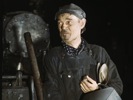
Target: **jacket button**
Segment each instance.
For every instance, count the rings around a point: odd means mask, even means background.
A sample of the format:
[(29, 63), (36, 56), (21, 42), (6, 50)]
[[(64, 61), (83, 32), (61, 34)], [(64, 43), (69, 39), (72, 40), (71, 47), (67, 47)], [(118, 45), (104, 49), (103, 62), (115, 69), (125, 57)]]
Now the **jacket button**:
[(52, 96), (48, 93), (47, 97), (48, 95), (48, 99), (49, 98)]
[(71, 75), (68, 75), (68, 78), (71, 78)]
[(62, 78), (62, 75), (60, 75), (60, 78)]

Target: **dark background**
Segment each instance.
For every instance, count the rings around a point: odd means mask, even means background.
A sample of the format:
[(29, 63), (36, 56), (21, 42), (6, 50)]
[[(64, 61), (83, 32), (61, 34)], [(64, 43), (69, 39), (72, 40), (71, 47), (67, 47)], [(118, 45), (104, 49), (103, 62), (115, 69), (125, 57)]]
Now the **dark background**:
[(96, 44), (103, 46), (107, 51), (115, 63), (116, 64), (124, 85), (124, 90), (122, 95), (122, 99), (124, 100), (128, 100), (132, 98), (133, 82), (133, 63), (132, 65), (133, 59), (132, 60), (133, 52), (132, 54), (133, 48), (133, 39), (131, 35), (132, 35), (133, 31), (132, 32), (133, 24), (132, 26), (133, 18), (133, 14), (132, 16), (133, 10), (133, 5), (132, 1), (126, 1), (128, 0), (122, 1), (116, 1), (118, 0), (113, 1), (105, 0), (107, 1), (99, 0), (91, 0), (93, 1), (87, 0), (37, 0), (5, 0), (2, 2), (3, 6), (2, 14), (5, 15), (6, 13), (18, 11), (29, 11), (35, 13), (39, 15), (43, 18), (45, 22), (49, 24), (50, 33), (51, 45), (53, 47), (60, 44), (60, 40), (57, 28), (56, 21), (54, 20), (54, 16), (59, 7), (65, 4), (72, 2), (78, 5), (82, 8), (83, 8), (87, 15), (87, 20), (86, 31), (82, 35), (89, 43)]

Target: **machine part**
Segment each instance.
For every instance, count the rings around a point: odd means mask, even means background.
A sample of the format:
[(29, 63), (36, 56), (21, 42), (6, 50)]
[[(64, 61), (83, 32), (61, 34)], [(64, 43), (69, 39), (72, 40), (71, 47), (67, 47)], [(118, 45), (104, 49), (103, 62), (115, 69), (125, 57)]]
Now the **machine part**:
[(16, 86), (22, 86), (22, 73), (23, 72), (19, 71), (17, 73)]
[(21, 62), (19, 62), (17, 68), (18, 71), (22, 69), (22, 65)]
[(31, 96), (32, 100), (37, 100), (36, 93), (34, 86), (36, 86), (34, 84), (34, 80), (32, 76), (31, 76), (30, 80), (31, 79), (30, 83), (31, 81)]
[(16, 83), (18, 86), (22, 86), (22, 74), (23, 74), (21, 70), (22, 66), (21, 62), (20, 61), (17, 67), (17, 76)]
[(37, 100), (36, 93), (35, 89), (34, 84), (33, 76), (31, 76), (23, 75), (22, 78), (22, 85), (20, 86), (17, 85), (16, 87), (16, 82), (17, 76), (2, 76), (2, 100)]
[(39, 51), (40, 52), (47, 49), (49, 44), (49, 33), (48, 24), (39, 16), (35, 14), (29, 12), (25, 12), (15, 13), (16, 12), (6, 15), (10, 17), (11, 18), (5, 17), (3, 24), (4, 24), (3, 29), (4, 27), (3, 32), (4, 37), (3, 42), (5, 40), (6, 45), (5, 43), (4, 45), (8, 46), (10, 52), (16, 55), (21, 55), (23, 57), (28, 57), (27, 51), (23, 35), (24, 35), (25, 32), (30, 32), (35, 48), (36, 55), (39, 55)]
[(25, 32), (27, 33), (24, 33), (24, 37), (27, 49), (29, 58), (31, 62), (32, 72), (33, 77), (35, 85), (36, 95), (37, 93), (37, 99), (39, 100), (43, 100), (43, 93), (42, 86), (42, 82), (39, 70), (36, 57), (34, 49), (32, 40), (31, 35), (29, 32)]
[(7, 76), (2, 76), (2, 88), (16, 87), (23, 87), (24, 86), (25, 87), (29, 85), (27, 85), (28, 81), (27, 83), (28, 79), (28, 76), (24, 75), (21, 77), (22, 81), (21, 82), (21, 86), (19, 86), (16, 82), (16, 81), (18, 77), (17, 76), (13, 76), (9, 75), (11, 76), (7, 75), (9, 76), (5, 75)]
[(25, 75), (23, 76), (22, 77), (23, 80), (21, 86), (15, 85), (14, 86), (14, 82), (16, 85), (16, 82), (17, 76), (2, 76), (2, 100), (31, 100), (30, 97), (31, 99), (30, 95), (31, 91), (28, 85), (29, 85), (29, 81), (28, 83), (29, 79), (29, 77)]
[(6, 88), (2, 89), (2, 100), (30, 100), (29, 94), (29, 90), (28, 87), (22, 87), (24, 88), (20, 87), (22, 88), (18, 87), (20, 88), (17, 87), (15, 88)]

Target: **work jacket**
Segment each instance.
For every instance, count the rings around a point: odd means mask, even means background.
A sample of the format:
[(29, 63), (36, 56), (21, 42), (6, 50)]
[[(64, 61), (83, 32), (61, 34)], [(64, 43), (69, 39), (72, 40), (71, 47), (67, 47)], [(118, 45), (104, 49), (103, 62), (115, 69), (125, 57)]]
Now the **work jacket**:
[(89, 43), (85, 42), (85, 46), (83, 50), (80, 51), (78, 55), (70, 55), (66, 53), (62, 46), (56, 47), (50, 50), (49, 51), (45, 56), (43, 62), (44, 60), (44, 67), (43, 65), (44, 70), (45, 82), (44, 80), (45, 96), (46, 100), (82, 100), (82, 98), (84, 95), (84, 94), (81, 89), (80, 84), (81, 81), (85, 75), (87, 75), (93, 79), (98, 83), (99, 82), (97, 74), (97, 64), (99, 63), (100, 65), (105, 64), (108, 66), (108, 80), (107, 84), (103, 84), (103, 87), (101, 84), (101, 88), (108, 87), (112, 87), (116, 90), (119, 95), (121, 95), (123, 90), (123, 85), (120, 77), (117, 70), (116, 66), (110, 58), (108, 54), (104, 48), (100, 46), (92, 44), (87, 44)]

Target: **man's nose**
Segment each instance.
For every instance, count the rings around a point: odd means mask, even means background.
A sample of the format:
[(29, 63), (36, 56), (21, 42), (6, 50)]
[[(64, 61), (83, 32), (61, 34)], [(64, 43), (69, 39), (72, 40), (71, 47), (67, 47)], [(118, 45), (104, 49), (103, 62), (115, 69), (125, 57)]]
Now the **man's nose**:
[(64, 25), (63, 23), (61, 27), (64, 31), (67, 27), (67, 26), (64, 22)]

